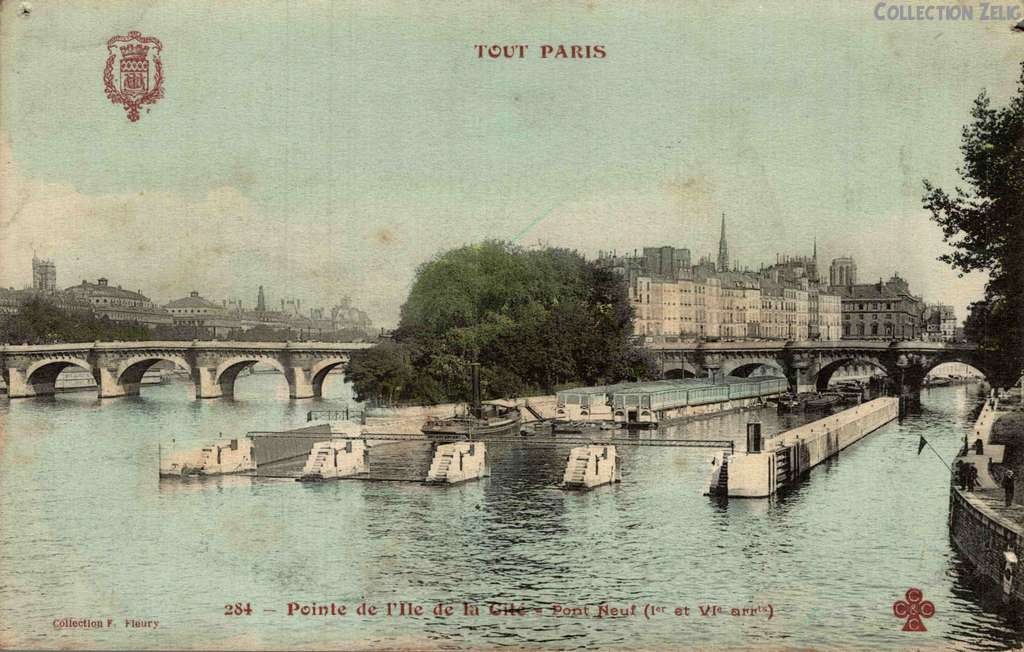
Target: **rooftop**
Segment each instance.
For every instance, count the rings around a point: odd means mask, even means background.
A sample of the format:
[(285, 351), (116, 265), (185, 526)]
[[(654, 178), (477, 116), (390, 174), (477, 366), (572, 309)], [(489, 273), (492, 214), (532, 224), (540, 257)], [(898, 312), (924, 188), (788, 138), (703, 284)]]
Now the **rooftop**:
[(197, 291), (192, 291), (189, 296), (171, 301), (165, 307), (169, 309), (195, 308), (218, 309), (222, 309), (223, 307), (200, 296)]
[(90, 296), (101, 296), (139, 301), (148, 303), (150, 299), (139, 292), (135, 292), (119, 287), (110, 286), (106, 278), (99, 278), (96, 283), (90, 283), (84, 280), (78, 285), (69, 287), (66, 291), (86, 294)]

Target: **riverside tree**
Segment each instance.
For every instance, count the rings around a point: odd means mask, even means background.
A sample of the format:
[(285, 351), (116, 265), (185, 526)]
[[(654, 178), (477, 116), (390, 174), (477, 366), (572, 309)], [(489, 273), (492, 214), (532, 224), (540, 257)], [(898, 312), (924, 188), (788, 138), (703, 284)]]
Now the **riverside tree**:
[(987, 355), (992, 382), (1006, 385), (1016, 381), (1024, 368), (1024, 68), (1023, 64), (1017, 92), (1006, 106), (995, 108), (984, 91), (975, 101), (971, 113), (972, 121), (963, 128), (961, 149), (965, 164), (957, 170), (969, 189), (955, 188), (951, 194), (925, 180), (924, 206), (943, 230), (944, 238), (954, 249), (940, 258), (962, 274), (977, 270), (987, 271), (989, 276), (984, 299), (972, 305), (965, 327), (967, 337), (978, 343)]
[(447, 251), (418, 269), (392, 342), (353, 356), (346, 372), (360, 399), (436, 402), (470, 398), (469, 364), (479, 361), (485, 394), (494, 397), (551, 391), (566, 384), (599, 384), (650, 377), (654, 371), (647, 357), (630, 343), (632, 312), (624, 281), (609, 270), (600, 268), (573, 251), (554, 248), (527, 251), (510, 243), (491, 241)]
[(0, 342), (16, 344), (48, 344), (52, 343), (106, 341), (116, 340), (131, 341), (147, 339), (149, 335), (147, 328), (139, 324), (113, 322), (104, 317), (97, 317), (90, 312), (76, 312), (66, 311), (48, 301), (42, 296), (30, 298), (21, 304), (17, 313), (8, 316), (0, 322)]

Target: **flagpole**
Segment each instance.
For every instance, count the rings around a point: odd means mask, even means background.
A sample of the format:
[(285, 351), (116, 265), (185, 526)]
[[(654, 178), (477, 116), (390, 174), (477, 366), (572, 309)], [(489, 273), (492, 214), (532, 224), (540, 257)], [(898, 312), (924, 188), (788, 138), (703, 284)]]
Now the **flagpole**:
[(934, 448), (927, 439), (922, 436), (920, 436), (921, 441), (930, 449), (947, 468), (952, 475), (953, 471), (950, 466), (938, 452)]

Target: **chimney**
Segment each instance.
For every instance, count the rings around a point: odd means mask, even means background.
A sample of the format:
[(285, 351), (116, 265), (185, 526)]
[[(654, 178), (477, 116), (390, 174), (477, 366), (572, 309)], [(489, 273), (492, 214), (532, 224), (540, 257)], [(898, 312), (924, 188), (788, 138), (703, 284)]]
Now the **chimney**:
[(471, 364), (472, 405), (473, 415), (479, 419), (481, 415), (481, 397), (480, 374), (480, 363), (475, 362)]

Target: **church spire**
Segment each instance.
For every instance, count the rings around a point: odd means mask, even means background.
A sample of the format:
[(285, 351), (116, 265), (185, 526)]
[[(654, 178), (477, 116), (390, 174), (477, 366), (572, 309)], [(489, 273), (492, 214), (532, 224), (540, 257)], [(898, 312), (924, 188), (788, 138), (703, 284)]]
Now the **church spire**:
[(725, 215), (723, 211), (721, 221), (721, 233), (720, 237), (717, 264), (718, 271), (729, 271), (729, 257), (726, 236)]
[(815, 236), (813, 243), (814, 241), (813, 248), (813, 252), (812, 257), (815, 262), (816, 262), (817, 258), (817, 253), (816, 238)]

